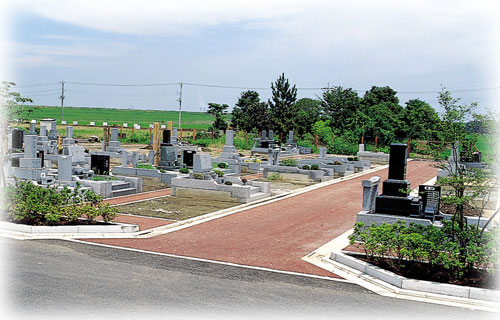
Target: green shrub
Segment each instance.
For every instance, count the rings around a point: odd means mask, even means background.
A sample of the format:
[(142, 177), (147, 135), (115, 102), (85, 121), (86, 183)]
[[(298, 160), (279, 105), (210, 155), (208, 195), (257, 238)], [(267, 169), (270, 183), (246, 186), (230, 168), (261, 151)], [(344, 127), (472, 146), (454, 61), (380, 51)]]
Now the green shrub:
[(193, 178), (196, 179), (200, 180), (204, 180), (204, 175), (201, 173), (193, 173)]
[(118, 139), (122, 142), (127, 143), (148, 144), (149, 143), (150, 137), (148, 132), (143, 134), (139, 134), (135, 132), (134, 133), (127, 137), (123, 139)]
[(181, 173), (186, 174), (190, 172), (191, 171), (187, 168), (183, 167), (184, 168), (180, 168), (179, 171)]
[(220, 170), (215, 169), (213, 170), (218, 176), (219, 177), (220, 177), (224, 176), (224, 172)]
[(304, 165), (303, 164), (302, 169), (306, 170), (310, 170), (311, 168), (312, 167), (308, 165)]
[(294, 159), (283, 159), (280, 164), (283, 166), (297, 166), (297, 161)]
[(94, 181), (116, 181), (117, 179), (116, 177), (112, 176), (93, 176), (92, 179)]
[(4, 198), (7, 217), (14, 222), (35, 225), (53, 225), (62, 222), (75, 222), (81, 217), (85, 217), (90, 220), (92, 220), (101, 215), (106, 222), (116, 217), (117, 209), (110, 207), (102, 202), (102, 197), (89, 190), (82, 192), (79, 184), (72, 190), (66, 186), (58, 192), (56, 186), (43, 187), (35, 185), (30, 182), (22, 181), (16, 181), (16, 185), (4, 187)]
[(319, 165), (315, 164), (314, 164), (312, 165), (311, 166), (311, 170), (319, 170), (320, 169)]
[(223, 162), (219, 162), (217, 165), (218, 168), (227, 169), (229, 167), (228, 163)]
[(281, 180), (281, 177), (279, 173), (277, 172), (275, 172), (270, 175), (268, 175), (267, 180), (272, 181)]
[(334, 164), (332, 165), (342, 165), (342, 163), (338, 161), (336, 161), (332, 163)]
[[(465, 232), (457, 233), (458, 223), (450, 221), (443, 221), (443, 227), (439, 228), (433, 225), (425, 226), (414, 224), (406, 226), (404, 222), (398, 221), (397, 223), (389, 224), (374, 225), (367, 227), (362, 223), (357, 223), (352, 234), (349, 238), (351, 244), (355, 244), (364, 250), (370, 260), (376, 261), (388, 256), (396, 257), (391, 259), (392, 267), (397, 270), (403, 270), (409, 261), (428, 262), (434, 266), (447, 269), (448, 282), (455, 282), (463, 277), (466, 273), (474, 268), (484, 268), (493, 274), (496, 270), (500, 256), (499, 235), (497, 228), (481, 234), (480, 229), (475, 226), (469, 225)], [(465, 251), (461, 251), (459, 245), (460, 241), (470, 241), (471, 245)]]
[(350, 161), (358, 161), (358, 157), (347, 157), (347, 160)]
[(231, 185), (234, 184), (230, 181), (225, 181), (224, 184), (227, 185)]
[(167, 171), (163, 169), (158, 170), (161, 172), (159, 173), (166, 173)]

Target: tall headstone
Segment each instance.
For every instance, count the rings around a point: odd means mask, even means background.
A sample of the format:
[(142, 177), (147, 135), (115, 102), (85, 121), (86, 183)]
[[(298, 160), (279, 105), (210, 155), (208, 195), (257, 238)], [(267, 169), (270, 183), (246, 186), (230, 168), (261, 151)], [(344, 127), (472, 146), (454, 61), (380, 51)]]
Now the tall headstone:
[(59, 155), (58, 158), (58, 180), (65, 181), (71, 181), (72, 179), (72, 156), (68, 155)]
[(67, 126), (66, 129), (66, 138), (63, 139), (63, 145), (70, 145), (74, 144), (73, 133), (73, 127), (71, 126)]
[(34, 123), (35, 122), (32, 122), (31, 121), (30, 126), (28, 134), (31, 135), (35, 135), (37, 134), (36, 131), (36, 122)]
[(111, 136), (110, 141), (118, 141), (119, 132), (118, 128), (113, 127), (112, 129), (111, 127)]
[(293, 131), (289, 131), (289, 135), (287, 143), (289, 144), (293, 144), (294, 142), (294, 133)]
[(232, 130), (226, 130), (226, 133), (225, 144), (222, 151), (221, 157), (225, 158), (230, 157), (231, 157), (230, 154), (236, 153), (236, 149), (234, 146), (234, 131)]
[(359, 148), (358, 152), (364, 152), (365, 150), (365, 145), (363, 144), (359, 144)]
[(266, 130), (263, 130), (261, 134), (261, 140), (267, 140), (267, 134)]
[(132, 161), (133, 167), (137, 167), (136, 166), (138, 163), (139, 159), (139, 155), (138, 151), (133, 151), (132, 154)]
[(11, 148), (14, 149), (21, 149), (23, 148), (24, 134), (24, 130), (15, 128), (12, 131), (11, 136), (12, 134), (12, 144)]
[(177, 138), (177, 127), (174, 127), (172, 128), (171, 143), (175, 145), (175, 143), (176, 145), (178, 141)]
[(269, 139), (267, 140), (274, 140), (274, 134), (273, 130), (269, 130)]
[(165, 144), (170, 144), (171, 142), (171, 131), (167, 129), (165, 130), (163, 130), (163, 136), (162, 143)]
[(40, 136), (42, 137), (46, 137), (47, 135), (47, 128), (44, 126), (40, 126)]
[(406, 144), (398, 143), (393, 143), (390, 147), (389, 170), (389, 179), (402, 180), (406, 180), (407, 151), (408, 148)]
[(122, 166), (124, 167), (128, 167), (128, 159), (129, 157), (128, 152), (124, 151), (122, 154)]
[(155, 151), (153, 150), (149, 150), (149, 155), (148, 159), (150, 164), (154, 165)]
[(28, 135), (24, 136), (24, 158), (36, 158), (36, 146), (37, 138), (39, 138), (35, 135)]

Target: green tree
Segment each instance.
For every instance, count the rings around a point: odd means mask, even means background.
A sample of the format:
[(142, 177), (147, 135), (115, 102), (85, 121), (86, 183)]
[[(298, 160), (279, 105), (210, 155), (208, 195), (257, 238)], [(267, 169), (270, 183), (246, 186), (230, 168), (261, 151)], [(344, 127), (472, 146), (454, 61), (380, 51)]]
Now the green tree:
[(233, 128), (243, 130), (247, 132), (250, 132), (254, 130), (260, 131), (268, 128), (269, 124), (269, 112), (267, 103), (261, 101), (258, 93), (250, 90), (242, 93), (232, 112), (232, 116), (231, 125)]
[(213, 123), (209, 130), (214, 130), (217, 134), (218, 136), (218, 130), (222, 130), (225, 132), (227, 128), (227, 124), (224, 119), (224, 116), (228, 108), (228, 104), (223, 104), (209, 103), (207, 113), (212, 115), (215, 118)]
[(322, 113), (321, 108), (321, 101), (309, 98), (301, 98), (295, 103), (295, 107), (297, 111), (297, 115), (295, 121), (295, 129), (297, 135), (302, 136), (306, 133), (311, 132), (313, 125), (318, 121), (319, 121)]
[(341, 135), (347, 132), (351, 132), (360, 126), (361, 114), (361, 100), (357, 93), (351, 88), (343, 88), (340, 86), (336, 86), (324, 92), (322, 97), (321, 106), (326, 118), (330, 120), (331, 125), (336, 135)]
[(30, 98), (23, 97), (17, 92), (11, 91), (11, 88), (17, 84), (13, 82), (2, 81), (0, 88), (0, 104), (3, 108), (3, 116), (7, 122), (11, 122), (14, 119), (24, 120), (28, 120), (30, 115), (34, 110), (39, 107), (31, 105), (26, 105), (26, 103), (33, 103), (33, 100)]
[(272, 126), (279, 134), (283, 134), (283, 138), (287, 136), (288, 131), (294, 129), (295, 122), (297, 115), (297, 110), (294, 105), (297, 97), (297, 90), (295, 85), (291, 86), (288, 80), (283, 73), (276, 81), (277, 82), (271, 84), (272, 94), (272, 99), (269, 100), (270, 114)]
[(439, 115), (434, 109), (434, 108), (424, 101), (417, 99), (413, 99), (406, 102), (406, 106), (402, 112), (403, 130), (408, 138), (426, 140), (434, 140), (438, 139), (441, 122)]
[(396, 95), (397, 92), (388, 86), (383, 87), (372, 86), (372, 88), (364, 94), (362, 102), (365, 115), (363, 118), (366, 122), (365, 127), (365, 134), (369, 136), (379, 136), (379, 141), (383, 144), (388, 144), (392, 142), (397, 138), (402, 138), (404, 134), (402, 126), (402, 113), (403, 109), (399, 104), (399, 100)]

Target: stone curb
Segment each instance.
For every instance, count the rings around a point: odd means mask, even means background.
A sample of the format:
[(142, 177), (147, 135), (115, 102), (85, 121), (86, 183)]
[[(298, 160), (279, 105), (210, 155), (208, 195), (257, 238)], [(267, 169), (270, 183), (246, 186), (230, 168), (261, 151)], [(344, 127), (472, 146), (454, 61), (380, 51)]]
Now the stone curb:
[(496, 290), (485, 289), (463, 286), (433, 282), (429, 281), (409, 279), (360, 260), (341, 252), (332, 252), (330, 258), (332, 260), (380, 280), (391, 285), (401, 289), (429, 293), (438, 294), (456, 297), (495, 302), (500, 302), (500, 292)]
[(10, 222), (0, 221), (0, 230), (31, 234), (34, 235), (43, 234), (80, 233), (123, 233), (123, 234), (139, 232), (139, 227), (137, 225), (122, 223), (114, 223), (111, 225), (85, 225), (63, 226), (35, 226), (19, 224)]

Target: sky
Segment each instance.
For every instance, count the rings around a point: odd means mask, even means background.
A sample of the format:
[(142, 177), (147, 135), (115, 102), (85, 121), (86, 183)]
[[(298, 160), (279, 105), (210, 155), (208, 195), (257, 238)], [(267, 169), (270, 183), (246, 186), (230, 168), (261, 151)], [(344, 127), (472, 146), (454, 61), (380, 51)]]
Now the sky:
[(479, 102), (479, 111), (497, 107), (500, 97), (498, 26), (499, 8), (495, 1), (383, 1), (257, 0), (247, 1), (227, 0), (139, 1), (71, 0), (2, 0), (0, 5), (2, 22), (0, 80), (15, 81), (17, 91), (41, 105), (60, 105), (61, 81), (65, 81), (65, 106), (90, 106), (143, 109), (178, 110), (179, 82), (185, 83), (182, 88), (182, 111), (204, 111), (209, 103), (226, 103), (232, 108), (243, 91), (254, 88), (265, 102), (271, 95), (270, 85), (283, 73), (298, 89), (298, 97), (320, 98), (324, 87), (341, 86), (359, 90), (360, 97), (373, 86), (389, 86), (397, 91), (402, 105), (410, 99), (421, 98), (441, 112), (436, 99), (442, 84), (464, 103)]

